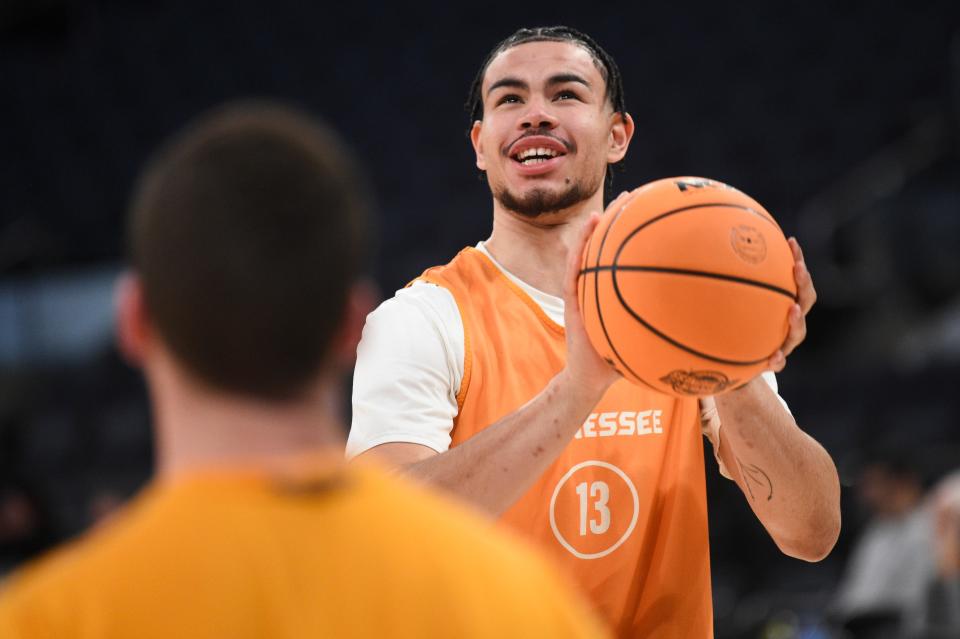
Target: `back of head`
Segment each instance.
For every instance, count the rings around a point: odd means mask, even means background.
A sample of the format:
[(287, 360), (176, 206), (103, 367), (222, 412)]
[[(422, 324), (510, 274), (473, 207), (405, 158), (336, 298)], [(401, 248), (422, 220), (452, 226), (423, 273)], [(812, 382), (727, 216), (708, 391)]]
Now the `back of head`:
[(167, 143), (150, 163), (136, 191), (130, 214), (128, 249), (139, 279), (150, 325), (177, 361), (196, 379), (217, 390), (269, 400), (284, 400), (302, 394), (331, 358), (331, 345), (342, 320), (349, 291), (368, 257), (369, 214), (360, 178), (344, 148), (329, 130), (298, 111), (271, 103), (251, 102), (229, 105), (204, 115)]

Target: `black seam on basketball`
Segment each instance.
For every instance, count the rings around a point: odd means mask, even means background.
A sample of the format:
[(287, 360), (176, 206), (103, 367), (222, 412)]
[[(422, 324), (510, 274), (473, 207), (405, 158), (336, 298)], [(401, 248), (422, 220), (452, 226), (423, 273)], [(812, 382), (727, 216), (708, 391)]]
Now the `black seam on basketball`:
[[(615, 269), (619, 271), (660, 273), (710, 278), (732, 282), (762, 288), (787, 297), (793, 301), (797, 301), (797, 296), (789, 291), (767, 283), (747, 278), (717, 273), (696, 270), (665, 267), (636, 266), (632, 265), (624, 266), (617, 265)], [(580, 274), (596, 271), (612, 271), (615, 267), (611, 266), (586, 267)]]
[[(714, 202), (697, 204), (671, 210), (652, 218), (629, 233), (621, 243), (616, 252), (609, 268), (611, 273), (614, 290), (623, 308), (643, 326), (662, 339), (678, 348), (703, 359), (727, 365), (738, 366), (745, 366), (754, 365), (765, 361), (769, 358), (747, 361), (730, 360), (709, 355), (701, 352), (670, 337), (647, 322), (626, 303), (619, 288), (617, 276), (618, 262), (622, 251), (632, 237), (648, 226), (667, 217), (683, 212), (700, 208), (717, 207), (737, 208), (752, 213), (765, 220), (770, 221), (767, 217), (752, 209), (741, 205)], [(596, 267), (600, 268), (599, 257)]]
[[(663, 392), (656, 388), (641, 377), (630, 367), (626, 363), (613, 344), (605, 325), (603, 318), (602, 308), (599, 302), (599, 271), (594, 271), (595, 277), (594, 287), (595, 289), (595, 302), (599, 321), (604, 335), (613, 354), (624, 368), (632, 374), (634, 378), (641, 382), (649, 388), (657, 392)], [(625, 209), (627, 204), (635, 197), (631, 196), (620, 208), (616, 213), (605, 231), (598, 248), (597, 261), (598, 266), (603, 253), (603, 248), (609, 233), (618, 219), (621, 212)]]
[(623, 308), (642, 325), (660, 338), (678, 348), (703, 359), (723, 364), (737, 366), (747, 366), (756, 364), (767, 361), (767, 357), (755, 360), (744, 361), (732, 360), (717, 357), (701, 352), (678, 341), (670, 337), (647, 322), (629, 306), (623, 297), (618, 286), (617, 275), (617, 268), (612, 268), (611, 273), (614, 290)]
[[(605, 337), (611, 350), (614, 355), (626, 369), (632, 371), (629, 366), (625, 363), (612, 343), (604, 322), (602, 310), (599, 300), (599, 272), (595, 271), (594, 283), (595, 303), (600, 324)], [(613, 218), (605, 230), (598, 249), (597, 258), (597, 266), (599, 266), (606, 240), (611, 230), (625, 207), (625, 204), (615, 213)]]
[(641, 230), (652, 224), (670, 216), (687, 211), (701, 208), (720, 207), (734, 208), (748, 212), (771, 224), (780, 230), (778, 224), (771, 218), (752, 208), (737, 204), (718, 202), (710, 202), (690, 205), (667, 211), (652, 218), (633, 230), (625, 239), (624, 243)]
[[(586, 265), (588, 262), (590, 249), (595, 233), (591, 232), (590, 236), (582, 258), (581, 263), (585, 267), (578, 273), (578, 278), (583, 277), (587, 270)], [(585, 280), (580, 293), (580, 312), (582, 317), (585, 308), (586, 288), (586, 283)]]

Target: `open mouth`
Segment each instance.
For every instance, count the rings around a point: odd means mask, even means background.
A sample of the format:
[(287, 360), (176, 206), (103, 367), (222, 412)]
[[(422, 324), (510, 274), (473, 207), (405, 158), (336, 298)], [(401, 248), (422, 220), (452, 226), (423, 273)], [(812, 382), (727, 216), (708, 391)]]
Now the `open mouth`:
[(566, 154), (554, 149), (539, 147), (537, 148), (528, 148), (511, 155), (512, 159), (524, 166), (532, 166), (546, 162), (554, 158), (562, 156)]

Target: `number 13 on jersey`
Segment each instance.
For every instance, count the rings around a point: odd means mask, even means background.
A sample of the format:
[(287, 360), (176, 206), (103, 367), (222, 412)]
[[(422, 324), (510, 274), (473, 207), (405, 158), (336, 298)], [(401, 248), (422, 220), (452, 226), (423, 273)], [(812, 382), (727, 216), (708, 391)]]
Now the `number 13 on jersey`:
[(639, 497), (633, 482), (621, 469), (607, 462), (596, 460), (588, 460), (575, 465), (560, 479), (553, 493), (550, 505), (550, 523), (556, 539), (568, 552), (581, 559), (596, 559), (612, 553), (628, 539), (635, 529), (639, 513)]
[(604, 534), (610, 527), (610, 511), (608, 507), (609, 495), (609, 485), (601, 480), (589, 483), (585, 482), (578, 483), (575, 490), (580, 498), (580, 536), (586, 536), (588, 527), (588, 503), (591, 498), (595, 500), (593, 505), (599, 516), (599, 521), (589, 520), (589, 531), (595, 534)]

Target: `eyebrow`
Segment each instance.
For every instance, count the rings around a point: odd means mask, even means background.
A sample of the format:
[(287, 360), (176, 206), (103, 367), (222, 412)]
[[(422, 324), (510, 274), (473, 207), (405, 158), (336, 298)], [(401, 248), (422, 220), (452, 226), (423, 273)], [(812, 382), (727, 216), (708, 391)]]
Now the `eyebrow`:
[(571, 73), (566, 73), (562, 74), (558, 74), (550, 77), (547, 82), (548, 87), (559, 84), (574, 83), (579, 83), (590, 89), (591, 87), (590, 83), (585, 79), (578, 75)]
[(491, 94), (496, 89), (504, 87), (508, 87), (522, 89), (528, 89), (529, 85), (525, 82), (519, 79), (512, 77), (506, 77), (495, 82), (488, 88), (487, 95)]
[[(590, 82), (578, 75), (571, 73), (563, 73), (551, 76), (547, 81), (547, 86), (570, 83), (572, 82), (581, 84), (588, 88), (591, 88)], [(499, 88), (507, 87), (525, 90), (529, 89), (529, 85), (524, 81), (517, 78), (508, 76), (495, 82), (488, 88), (487, 95)]]

